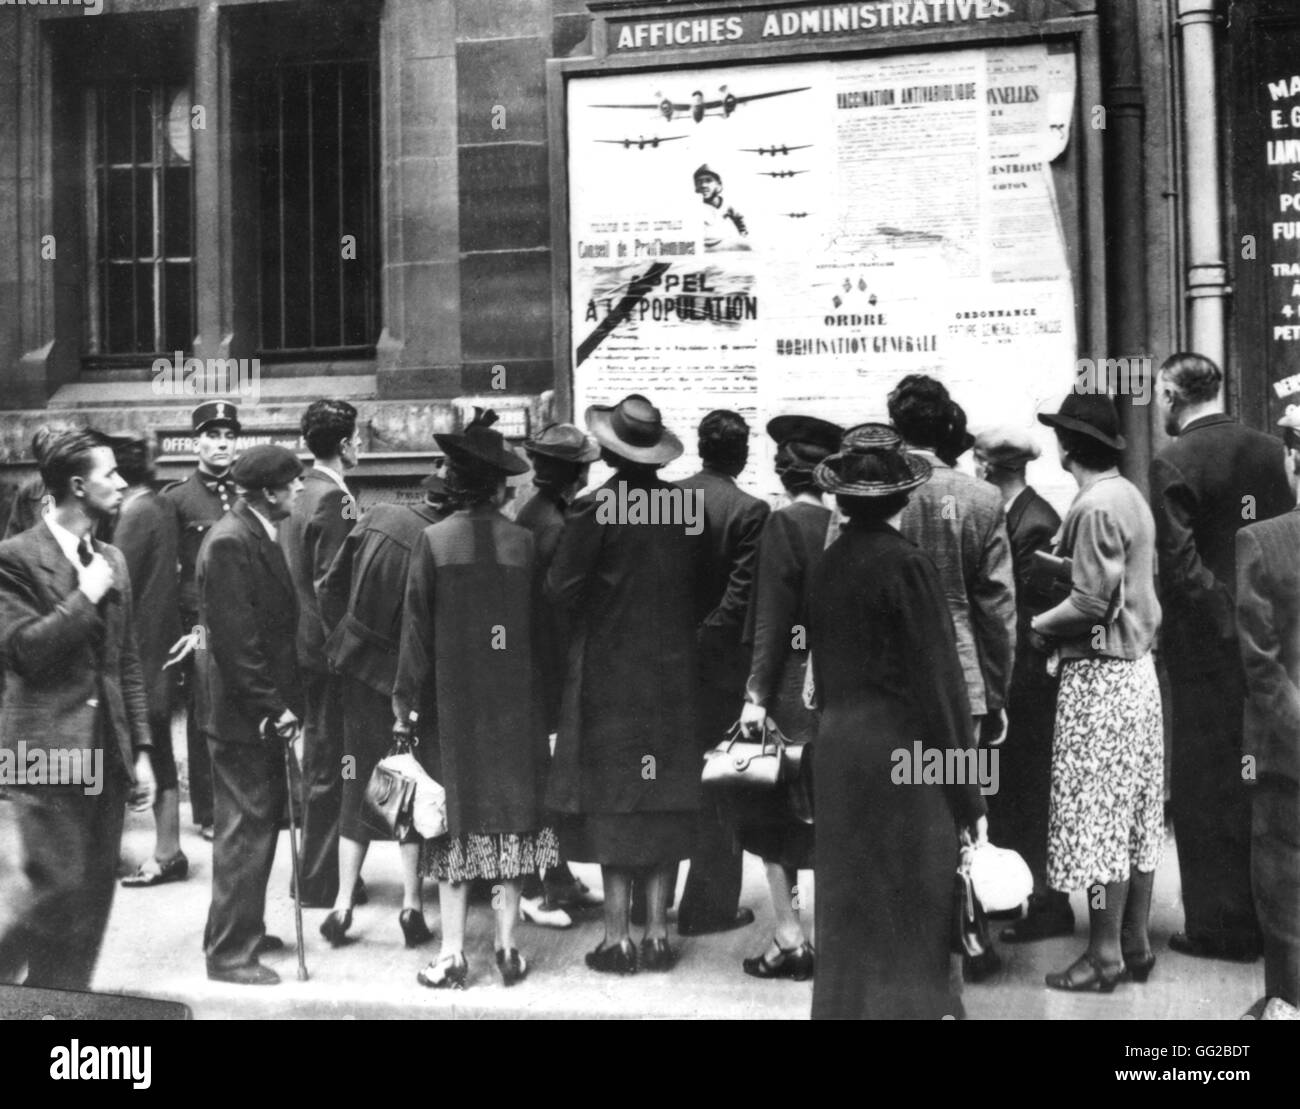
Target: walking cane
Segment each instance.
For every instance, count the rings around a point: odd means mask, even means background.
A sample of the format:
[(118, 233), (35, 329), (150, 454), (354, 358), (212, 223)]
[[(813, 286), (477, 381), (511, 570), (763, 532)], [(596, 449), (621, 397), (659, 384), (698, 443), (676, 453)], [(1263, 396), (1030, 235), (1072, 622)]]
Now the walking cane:
[(266, 729), (283, 747), (287, 794), (292, 866), (292, 885), (295, 916), (296, 944), (298, 965), (297, 976), (299, 981), (305, 981), (309, 978), (305, 960), (301, 898), (300, 894), (298, 841), (293, 802), (293, 788), (291, 762), (292, 756), (291, 752), (292, 742), (281, 739), (275, 729), (273, 722), (267, 720)]

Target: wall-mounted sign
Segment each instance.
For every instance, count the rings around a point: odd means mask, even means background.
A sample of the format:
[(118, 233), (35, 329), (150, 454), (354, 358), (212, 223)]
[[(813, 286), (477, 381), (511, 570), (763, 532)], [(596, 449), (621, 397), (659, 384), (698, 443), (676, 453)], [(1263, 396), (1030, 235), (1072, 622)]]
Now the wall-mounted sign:
[[(867, 2), (807, 5), (776, 5), (727, 13), (674, 14), (647, 18), (614, 18), (605, 23), (607, 54), (625, 54), (688, 47), (751, 46), (757, 44), (790, 42), (840, 36), (869, 35), (884, 32), (995, 24), (1025, 18), (1028, 0), (908, 0), (904, 2), (873, 1)], [(698, 106), (688, 101), (681, 110), (689, 111)], [(722, 111), (728, 104), (721, 100), (714, 110)]]
[[(299, 454), (307, 449), (302, 445), (300, 427), (296, 424), (272, 425), (261, 427), (253, 427), (243, 423), (241, 433), (236, 437), (236, 455), (255, 445), (272, 444), (282, 446)], [(155, 430), (158, 454), (163, 457), (184, 456), (193, 456), (197, 455), (196, 436), (189, 427), (164, 428)]]
[[(567, 87), (574, 410), (644, 392), (662, 408), (670, 427), (690, 444), (701, 416), (716, 407), (744, 414), (755, 433), (746, 485), (777, 493), (765, 423), (779, 413), (813, 414), (847, 425), (885, 416), (887, 392), (908, 372), (941, 378), (967, 411), (972, 426), (1017, 423), (1042, 440), (1046, 460), (1035, 463), (1034, 485), (1067, 502), (1074, 488), (1057, 464), (1051, 432), (1034, 421), (1035, 410), (1071, 390), (1076, 356), (1075, 297), (1051, 165), (1067, 149), (1075, 102), (1076, 68), (1074, 51), (1034, 43), (883, 56), (572, 78)], [(669, 86), (729, 89), (747, 101), (730, 115), (633, 117), (623, 106)], [(672, 478), (696, 464), (693, 450), (669, 473)]]

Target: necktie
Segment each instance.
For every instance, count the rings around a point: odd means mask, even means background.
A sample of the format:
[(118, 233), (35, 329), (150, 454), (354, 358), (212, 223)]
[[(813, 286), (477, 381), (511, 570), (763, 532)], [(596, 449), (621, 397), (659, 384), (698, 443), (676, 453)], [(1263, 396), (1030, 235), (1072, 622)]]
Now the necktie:
[(83, 566), (88, 566), (93, 560), (94, 553), (89, 536), (84, 536), (78, 546), (78, 556), (80, 561)]

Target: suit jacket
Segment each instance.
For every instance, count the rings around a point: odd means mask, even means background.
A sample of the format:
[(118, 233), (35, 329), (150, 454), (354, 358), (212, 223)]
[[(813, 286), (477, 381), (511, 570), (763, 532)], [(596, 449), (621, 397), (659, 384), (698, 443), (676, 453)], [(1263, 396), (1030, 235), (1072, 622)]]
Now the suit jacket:
[(707, 468), (677, 483), (682, 489), (703, 491), (706, 561), (697, 578), (696, 611), (699, 628), (699, 675), (705, 686), (734, 691), (738, 702), (743, 698), (749, 669), (750, 650), (741, 645), (757, 560), (759, 540), (771, 508), (767, 503), (739, 489), (731, 476)]
[(118, 515), (112, 540), (124, 556), (130, 577), (135, 609), (135, 630), (151, 720), (167, 720), (170, 712), (175, 670), (163, 670), (170, 646), (176, 642), (182, 631), (179, 612), (178, 531), (173, 504), (147, 489), (128, 497)]
[(111, 564), (115, 584), (96, 606), (78, 589), (78, 574), (43, 521), (17, 536), (0, 543), (0, 658), (7, 673), (0, 716), (0, 747), (15, 751), (20, 740), (30, 749), (87, 748), (100, 744), (95, 722), (102, 715), (132, 782), (135, 750), (151, 748), (144, 684), (135, 639), (131, 585), (124, 558), (116, 548), (93, 540), (93, 547)]
[(1050, 504), (1030, 487), (1026, 487), (1013, 501), (1006, 512), (1006, 521), (1016, 587), (1016, 646), (1013, 679), (1013, 686), (1055, 686), (1055, 682), (1046, 672), (1047, 656), (1030, 645), (1028, 634), (1032, 617), (1048, 610), (1055, 603), (1052, 597), (1035, 584), (1033, 569), (1033, 554), (1038, 551), (1049, 551), (1061, 524), (1060, 518)]
[[(1152, 461), (1150, 505), (1156, 522), (1160, 600), (1164, 615), (1163, 652), (1174, 672), (1207, 673), (1238, 662), (1234, 646), (1235, 534), (1249, 520), (1267, 520), (1290, 510), (1295, 504), (1286, 477), (1283, 447), (1277, 439), (1241, 425), (1225, 413), (1194, 420)], [(1244, 509), (1253, 503), (1254, 516), (1247, 516)]]
[(1241, 661), (1245, 672), (1247, 692), (1244, 719), (1244, 750), (1256, 758), (1256, 773), (1276, 775), (1300, 783), (1300, 509), (1294, 509), (1288, 514), (1241, 528), (1234, 539), (1237, 567), (1236, 613)]
[(294, 504), (291, 516), (279, 524), (279, 542), (284, 552), (297, 596), (299, 612), (297, 647), (300, 666), (311, 671), (328, 672), (328, 665), (325, 654), (326, 628), (321, 616), (317, 591), (344, 540), (354, 527), (358, 513), (355, 499), (320, 469), (312, 469), (303, 476), (303, 488)]
[(396, 673), (405, 593), (411, 553), (424, 530), (446, 516), (426, 503), (407, 505), (382, 504), (371, 507), (345, 539), (317, 591), (321, 615), (328, 634), (323, 652), (332, 668), (364, 684), (387, 697), (391, 696)]
[(277, 718), (286, 707), (301, 717), (302, 703), (295, 640), (298, 624), (297, 600), (282, 550), (271, 538), (242, 497), (229, 514), (212, 527), (200, 550), (196, 569), (201, 623), (206, 630), (206, 648), (196, 652), (200, 692), (198, 700), (201, 730), (219, 744), (260, 744), (258, 725), (263, 717)]
[(929, 554), (937, 566), (955, 628), (957, 644), (972, 711), (977, 716), (1002, 710), (1012, 674), (1016, 636), (1016, 614), (1013, 563), (1001, 497), (994, 487), (946, 465), (931, 452), (921, 451), (934, 467), (931, 479), (915, 490), (898, 526), (901, 534)]
[[(178, 531), (179, 569), (179, 601), (182, 621), (187, 625), (197, 619), (199, 607), (195, 574), (199, 549), (213, 525), (229, 512), (236, 498), (233, 485), (226, 476), (218, 481), (202, 474), (196, 467), (185, 479), (166, 485), (159, 495), (172, 506), (176, 515)], [(216, 483), (225, 492), (225, 496), (210, 489), (204, 481)]]

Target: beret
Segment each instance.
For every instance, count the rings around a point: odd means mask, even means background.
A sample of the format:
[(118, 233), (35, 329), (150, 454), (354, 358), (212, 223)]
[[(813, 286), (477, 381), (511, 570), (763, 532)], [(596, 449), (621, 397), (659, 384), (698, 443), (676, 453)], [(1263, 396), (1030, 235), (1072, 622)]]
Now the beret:
[(241, 453), (232, 466), (230, 473), (234, 483), (247, 489), (261, 489), (289, 484), (302, 473), (302, 465), (297, 456), (284, 447), (271, 444), (258, 444)]

